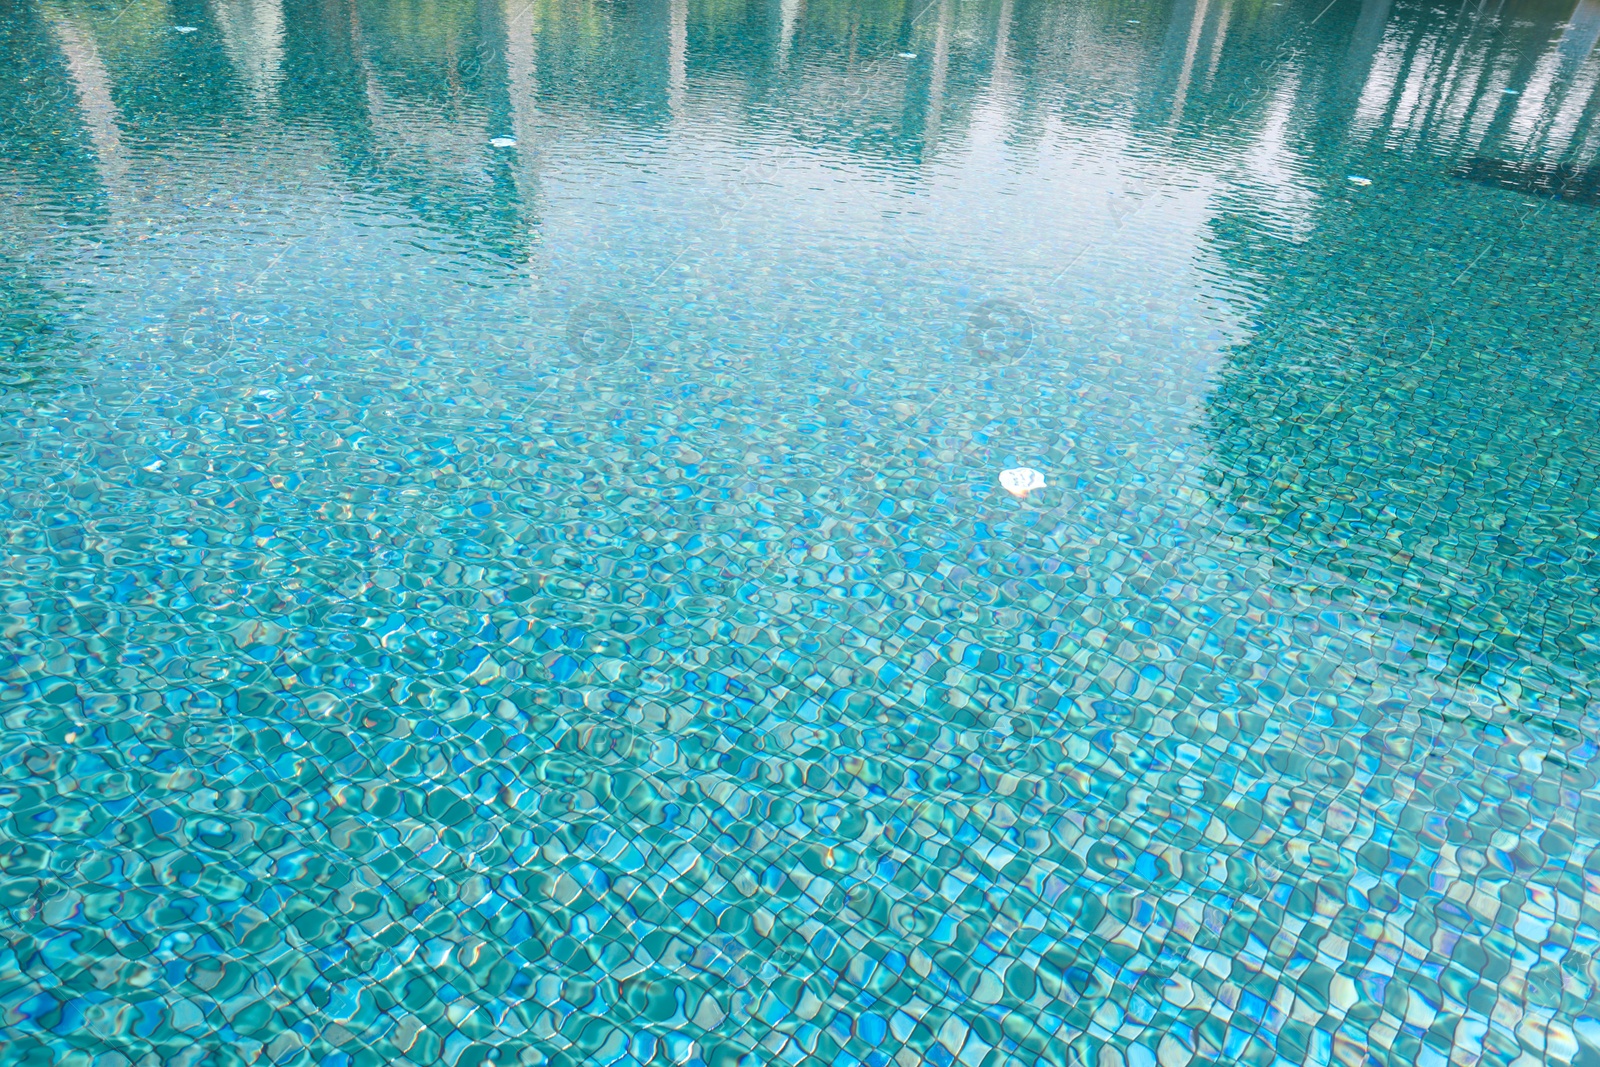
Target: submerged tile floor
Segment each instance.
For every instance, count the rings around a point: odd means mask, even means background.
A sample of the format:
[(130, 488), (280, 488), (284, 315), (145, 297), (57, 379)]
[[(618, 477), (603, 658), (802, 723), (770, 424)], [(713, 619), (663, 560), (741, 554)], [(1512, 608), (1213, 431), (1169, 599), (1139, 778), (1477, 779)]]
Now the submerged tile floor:
[[(17, 1), (0, 18), (0, 537), (0, 1062), (54, 1064), (830, 1064), (847, 1066), (1599, 1063), (1600, 797), (1595, 781), (1600, 432), (1595, 341), (1597, 215), (1579, 187), (1595, 167), (1599, 17), (1590, 1), (1452, 12), (1378, 0), (1322, 2), (562, 3), (330, 0)], [(1048, 483), (1020, 502), (997, 479), (1023, 465)]]

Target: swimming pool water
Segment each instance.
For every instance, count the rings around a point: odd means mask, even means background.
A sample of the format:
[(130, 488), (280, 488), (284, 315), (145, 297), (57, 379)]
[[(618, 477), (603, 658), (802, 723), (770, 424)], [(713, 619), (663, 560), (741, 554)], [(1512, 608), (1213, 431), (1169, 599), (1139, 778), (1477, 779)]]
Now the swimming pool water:
[[(812, 1064), (914, 1067), (1600, 1063), (1600, 702), (1600, 369), (1597, 365), (1600, 6), (1593, 0), (1446, 6), (1383, 0), (0, 0), (0, 1063), (69, 1065)], [(1047, 483), (1020, 501), (1000, 489), (1000, 471), (1029, 466)]]

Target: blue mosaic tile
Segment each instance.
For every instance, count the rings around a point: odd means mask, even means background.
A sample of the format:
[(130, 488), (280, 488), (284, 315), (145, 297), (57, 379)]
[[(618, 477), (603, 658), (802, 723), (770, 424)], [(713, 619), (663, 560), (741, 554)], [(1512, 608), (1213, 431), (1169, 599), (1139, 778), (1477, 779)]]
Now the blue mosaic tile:
[(624, 2), (408, 0), (14, 0), (0, 32), (0, 1062), (88, 1067), (224, 1064), (960, 1067), (1600, 1064), (1598, 750), (1600, 458), (1594, 329), (1600, 11), (1591, 0), (1454, 11), (1376, 0)]

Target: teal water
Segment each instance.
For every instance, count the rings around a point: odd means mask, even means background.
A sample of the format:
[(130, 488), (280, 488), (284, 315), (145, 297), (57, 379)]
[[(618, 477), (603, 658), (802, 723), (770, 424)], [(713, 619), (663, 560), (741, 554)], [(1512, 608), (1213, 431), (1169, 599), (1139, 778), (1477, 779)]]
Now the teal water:
[[(1594, 0), (1435, 6), (1395, 0), (0, 0), (0, 1063), (68, 1065), (809, 1064), (915, 1067), (1600, 1063), (1600, 713), (1599, 8)], [(998, 475), (1026, 465), (1047, 484), (1015, 500)]]

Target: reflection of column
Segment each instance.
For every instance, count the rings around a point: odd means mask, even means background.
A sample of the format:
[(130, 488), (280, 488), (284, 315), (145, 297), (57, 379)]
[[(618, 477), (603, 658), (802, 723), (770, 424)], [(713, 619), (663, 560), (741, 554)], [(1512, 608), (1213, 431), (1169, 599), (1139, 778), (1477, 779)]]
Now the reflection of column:
[(1558, 151), (1565, 153), (1570, 148), (1581, 145), (1600, 97), (1596, 92), (1597, 78), (1592, 66), (1584, 72), (1584, 63), (1600, 38), (1600, 0), (1579, 0), (1557, 47), (1562, 56), (1563, 79), (1565, 83), (1562, 105), (1551, 121), (1551, 135)]
[(1233, 0), (1224, 0), (1218, 24), (1215, 30), (1207, 74), (1206, 81), (1208, 88), (1215, 78), (1218, 69), (1230, 22)]
[(1514, 102), (1515, 106), (1509, 122), (1505, 141), (1519, 144), (1515, 148), (1508, 144), (1501, 154), (1509, 158), (1517, 155), (1519, 150), (1533, 153), (1537, 151), (1541, 133), (1551, 113), (1560, 102), (1560, 88), (1559, 77), (1562, 57), (1558, 45), (1541, 56)]
[(1434, 89), (1422, 120), (1411, 124), (1418, 137), (1426, 136), (1436, 144), (1443, 146), (1458, 135), (1464, 119), (1472, 107), (1476, 91), (1469, 86), (1474, 77), (1475, 63), (1471, 34), (1458, 27), (1448, 40), (1441, 36), (1429, 65), (1434, 74), (1423, 76), (1431, 79)]
[(780, 13), (780, 36), (778, 44), (778, 64), (780, 68), (785, 67), (799, 20), (804, 10), (804, 0), (781, 0)]
[(1181, 118), (1196, 56), (1208, 8), (1208, 0), (1196, 0), (1183, 62), (1174, 96), (1173, 108), (1170, 122), (1176, 124)]
[(1008, 99), (1011, 92), (1009, 64), (1009, 32), (1013, 14), (1013, 0), (1002, 0), (998, 17), (990, 79), (981, 101), (973, 110), (969, 132), (973, 134), (973, 144), (990, 133), (1003, 138)]
[(364, 85), (368, 128), (376, 132), (380, 127), (385, 102), (382, 90), (365, 47), (363, 26), (357, 4), (352, 1), (347, 3), (349, 14), (352, 51), (362, 72)]
[[(1475, 153), (1507, 158), (1517, 150), (1506, 144), (1512, 135), (1522, 134), (1526, 143), (1531, 142), (1539, 109), (1543, 104), (1556, 68), (1553, 50), (1542, 50), (1529, 46), (1533, 43), (1525, 39), (1523, 45), (1514, 55), (1508, 69), (1499, 67), (1492, 50), (1484, 67), (1486, 72), (1505, 70), (1504, 82), (1497, 85), (1493, 80), (1480, 81), (1479, 91), (1490, 94), (1485, 103), (1491, 113), (1487, 122), (1469, 133), (1466, 146)], [(1493, 92), (1496, 87), (1512, 92)]]
[(64, 15), (51, 13), (47, 15), (51, 32), (64, 55), (78, 96), (80, 108), (98, 159), (103, 178), (109, 182), (125, 173), (126, 163), (120, 136), (120, 115), (111, 95), (111, 80), (91, 35), (75, 22)]
[[(1512, 97), (1501, 93), (1499, 61), (1503, 45), (1509, 43), (1504, 31), (1496, 38), (1482, 39), (1474, 25), (1455, 28), (1451, 40), (1428, 41), (1418, 46), (1418, 56), (1427, 55), (1427, 67), (1441, 72), (1433, 75), (1435, 103), (1421, 122), (1411, 121), (1402, 132), (1426, 139), (1441, 147), (1453, 143), (1468, 152), (1476, 146), (1495, 116)], [(1411, 84), (1429, 76), (1425, 71), (1406, 82), (1397, 82), (1396, 94), (1411, 94)], [(1394, 114), (1401, 114), (1397, 105)]]
[(951, 13), (951, 0), (939, 0), (940, 8), (935, 33), (935, 40), (929, 91), (929, 99), (923, 140), (924, 152), (931, 156), (937, 139), (944, 85), (947, 72)]
[(1363, 0), (1356, 24), (1340, 73), (1341, 96), (1358, 98), (1362, 87), (1366, 84), (1370, 67), (1384, 36), (1389, 14), (1391, 0)]
[(669, 67), (668, 88), (669, 110), (674, 119), (680, 117), (685, 106), (687, 77), (687, 0), (670, 0), (669, 35)]
[[(1396, 120), (1400, 108), (1408, 99), (1414, 107), (1421, 94), (1421, 83), (1412, 81), (1425, 76), (1425, 66), (1414, 69), (1419, 53), (1431, 41), (1424, 31), (1408, 31), (1403, 25), (1391, 35), (1382, 25), (1375, 46), (1388, 42), (1381, 61), (1368, 62), (1360, 91), (1357, 95), (1351, 128), (1352, 136), (1382, 135), (1384, 131), (1392, 131), (1402, 124)], [(1364, 0), (1363, 15), (1369, 8), (1387, 10), (1386, 0)], [(1358, 21), (1357, 41), (1362, 40)], [(1412, 86), (1414, 91), (1408, 92), (1407, 86)]]
[(511, 131), (516, 141), (515, 154), (518, 165), (514, 176), (523, 209), (531, 212), (536, 199), (538, 175), (538, 150), (535, 125), (537, 105), (537, 15), (528, 14), (532, 5), (523, 0), (502, 0), (506, 26), (506, 59)]
[(534, 146), (534, 123), (537, 104), (536, 15), (529, 15), (530, 5), (521, 0), (503, 0), (502, 6), (505, 13), (507, 77), (511, 116), (512, 134), (516, 137), (519, 157), (527, 161)]
[(1563, 54), (1563, 64), (1569, 69), (1577, 67), (1588, 55), (1600, 38), (1600, 0), (1580, 0), (1556, 48)]
[(1541, 59), (1520, 101), (1518, 114), (1513, 118), (1512, 131), (1523, 135), (1523, 149), (1550, 164), (1556, 163), (1574, 141), (1583, 114), (1595, 89), (1594, 76), (1583, 77), (1580, 68), (1600, 36), (1600, 0), (1582, 0), (1576, 7), (1560, 39)]
[(1593, 133), (1600, 118), (1600, 92), (1591, 86), (1587, 95), (1587, 102), (1579, 113), (1568, 141), (1573, 158), (1582, 158), (1595, 159), (1600, 153), (1592, 142), (1594, 138)]
[(1572, 71), (1573, 86), (1557, 123), (1562, 128), (1563, 150), (1572, 153), (1573, 158), (1585, 155), (1590, 135), (1600, 111), (1600, 79), (1593, 64), (1585, 67), (1584, 61), (1600, 39), (1600, 0), (1581, 0), (1573, 14), (1560, 42), (1568, 69)]
[(992, 84), (998, 87), (1006, 84), (1008, 73), (1009, 30), (1013, 11), (1013, 0), (1003, 0), (999, 12), (992, 76)]
[(281, 0), (213, 0), (214, 12), (222, 32), (224, 47), (257, 107), (266, 107), (272, 103), (282, 76), (284, 21)]

